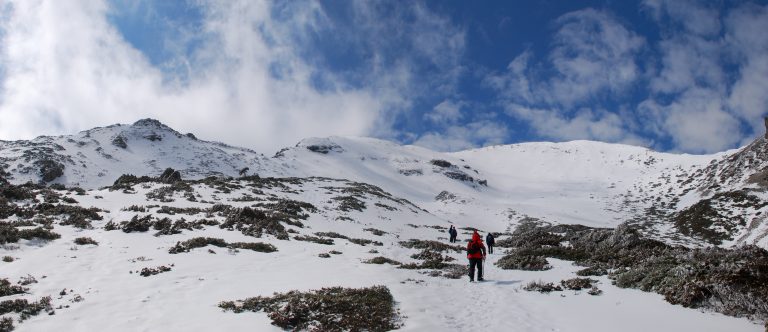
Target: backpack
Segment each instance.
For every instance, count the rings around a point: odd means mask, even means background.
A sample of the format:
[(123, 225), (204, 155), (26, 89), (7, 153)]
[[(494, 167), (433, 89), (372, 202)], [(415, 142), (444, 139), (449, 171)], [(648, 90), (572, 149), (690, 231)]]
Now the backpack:
[(477, 241), (473, 241), (468, 245), (467, 252), (469, 254), (475, 254), (480, 252), (481, 250), (481, 246)]

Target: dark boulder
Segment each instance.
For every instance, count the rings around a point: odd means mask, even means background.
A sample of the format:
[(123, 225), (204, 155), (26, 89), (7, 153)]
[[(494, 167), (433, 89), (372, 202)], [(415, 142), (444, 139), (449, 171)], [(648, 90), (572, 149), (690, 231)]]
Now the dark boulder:
[(112, 139), (111, 144), (115, 146), (120, 148), (125, 149), (127, 148), (127, 144), (124, 137), (121, 135), (117, 135)]
[(430, 164), (440, 167), (445, 168), (453, 166), (450, 162), (443, 160), (435, 159), (430, 161)]
[(160, 175), (159, 179), (161, 182), (168, 183), (174, 183), (180, 181), (181, 181), (181, 177), (180, 173), (172, 168), (168, 168)]

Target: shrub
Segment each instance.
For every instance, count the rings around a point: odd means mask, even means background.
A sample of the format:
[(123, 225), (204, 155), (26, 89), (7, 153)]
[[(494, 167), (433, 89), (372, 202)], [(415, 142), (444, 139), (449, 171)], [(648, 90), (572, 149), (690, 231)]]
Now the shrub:
[(359, 199), (354, 196), (338, 196), (331, 199), (333, 201), (339, 202), (338, 210), (346, 212), (353, 210), (357, 211), (362, 212), (367, 208), (365, 202)]
[(0, 321), (0, 331), (5, 332), (9, 332), (14, 330), (13, 319), (9, 317), (3, 317)]
[(367, 239), (348, 238), (349, 242), (363, 246), (365, 246), (368, 244), (372, 244), (375, 246), (383, 246), (383, 243), (380, 242)]
[(147, 215), (143, 217), (139, 218), (138, 215), (134, 215), (130, 221), (124, 222), (121, 223), (121, 227), (122, 231), (126, 233), (139, 232), (147, 232), (153, 224), (151, 218), (152, 220), (152, 215)]
[(541, 281), (531, 281), (522, 288), (527, 291), (535, 291), (543, 293), (549, 293), (553, 291), (562, 291), (562, 289), (559, 285), (555, 285), (552, 283), (545, 283)]
[(0, 279), (0, 297), (26, 293), (27, 288), (20, 286), (11, 284), (11, 282), (6, 279)]
[(586, 278), (571, 278), (573, 279), (562, 280), (561, 285), (566, 289), (575, 290), (579, 290), (589, 288), (591, 288), (596, 281), (592, 279)]
[(346, 236), (335, 232), (316, 232), (315, 235), (322, 237), (335, 238), (344, 239), (348, 239), (350, 238)]
[(386, 331), (399, 328), (394, 299), (386, 286), (373, 286), (373, 287), (357, 289), (336, 287), (322, 289), (303, 293), (296, 291), (280, 294), (276, 293), (271, 297), (256, 297), (238, 301), (226, 301), (219, 304), (222, 309), (239, 313), (246, 311), (265, 311), (272, 320), (272, 324), (284, 329), (322, 331)]
[(552, 269), (545, 257), (523, 254), (513, 251), (513, 252), (503, 257), (496, 262), (495, 265), (503, 269), (508, 269), (532, 271), (542, 271)]
[(78, 245), (86, 245), (90, 244), (99, 246), (98, 245), (98, 242), (89, 237), (79, 237), (74, 240), (74, 243)]
[(386, 232), (378, 229), (372, 228), (367, 228), (363, 230), (366, 231), (368, 231), (377, 236), (381, 236), (385, 234), (389, 234)]
[(287, 240), (289, 237), (284, 226), (280, 222), (279, 217), (270, 215), (269, 216), (263, 211), (246, 207), (230, 212), (225, 221), (219, 227), (225, 229), (241, 231), (244, 235), (256, 237), (260, 237), (264, 234), (274, 235), (279, 239)]
[(588, 267), (583, 269), (576, 272), (576, 275), (581, 276), (600, 276), (607, 275), (608, 273), (609, 272), (605, 269), (600, 267), (594, 266), (596, 267)]
[(147, 277), (170, 271), (171, 271), (171, 267), (163, 265), (162, 265), (155, 268), (149, 268), (145, 267), (140, 271), (139, 275), (143, 277)]
[(13, 262), (14, 260), (15, 259), (11, 256), (3, 256), (2, 261), (5, 262)]
[(304, 236), (300, 235), (292, 238), (299, 241), (312, 242), (325, 245), (333, 245), (334, 243), (333, 239), (322, 238), (314, 236)]
[(227, 247), (227, 243), (225, 240), (218, 238), (201, 237), (197, 237), (182, 242), (178, 242), (175, 246), (169, 249), (169, 253), (172, 254), (184, 253), (196, 248), (200, 248), (204, 247), (208, 245), (212, 245), (218, 247)]
[(602, 290), (598, 289), (599, 288), (593, 286), (587, 293), (590, 295), (594, 296), (598, 296), (602, 294), (603, 292)]
[(0, 302), (0, 316), (9, 313), (20, 313), (20, 321), (23, 321), (44, 311), (49, 312), (53, 312), (53, 309), (51, 305), (51, 298), (47, 296), (37, 301), (31, 303), (24, 299), (7, 300)]
[(399, 262), (382, 256), (378, 256), (365, 261), (363, 261), (363, 263), (370, 264), (385, 264), (396, 265), (398, 266), (403, 264)]
[(51, 241), (57, 239), (61, 237), (59, 234), (48, 230), (41, 227), (37, 227), (32, 229), (23, 229), (18, 231), (18, 236), (22, 239), (30, 240), (36, 238), (47, 241)]
[(441, 252), (446, 251), (462, 252), (465, 249), (461, 246), (455, 245), (449, 245), (441, 242), (429, 240), (409, 239), (411, 240), (398, 242), (400, 245), (406, 248), (417, 249), (428, 249)]
[(262, 243), (257, 243), (236, 242), (234, 243), (230, 243), (228, 247), (231, 248), (241, 249), (269, 253), (277, 251), (276, 247), (270, 244)]
[(219, 238), (197, 237), (182, 242), (178, 242), (175, 246), (169, 249), (169, 254), (174, 254), (188, 252), (195, 248), (200, 248), (211, 245), (224, 248), (249, 250), (268, 253), (277, 251), (276, 247), (270, 244), (260, 243), (250, 243), (242, 242), (228, 243), (224, 240)]

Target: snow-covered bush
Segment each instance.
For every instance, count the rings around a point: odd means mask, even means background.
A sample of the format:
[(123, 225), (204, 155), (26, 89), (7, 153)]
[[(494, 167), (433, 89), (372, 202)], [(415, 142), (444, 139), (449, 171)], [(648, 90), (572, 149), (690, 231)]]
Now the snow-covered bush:
[(98, 245), (98, 242), (89, 237), (79, 237), (74, 240), (74, 243), (78, 245), (86, 245), (90, 244), (94, 245)]
[(403, 264), (399, 262), (382, 256), (379, 256), (363, 261), (363, 263), (370, 264), (384, 264), (397, 265), (401, 265)]
[(246, 311), (265, 311), (272, 320), (272, 324), (284, 329), (298, 331), (302, 330), (317, 331), (386, 331), (399, 328), (399, 320), (394, 299), (387, 287), (383, 286), (374, 286), (360, 289), (336, 287), (319, 289), (307, 292), (291, 291), (287, 293), (276, 293), (270, 297), (257, 297), (236, 301), (225, 301), (218, 304), (223, 310), (238, 313)]
[(335, 244), (333, 239), (317, 237), (318, 236), (304, 235), (301, 235), (293, 237), (294, 240), (300, 241), (311, 242), (319, 244), (327, 245), (331, 245)]
[(24, 293), (28, 290), (22, 286), (14, 285), (7, 279), (0, 279), (0, 297), (13, 295), (18, 294), (22, 294)]
[(545, 257), (528, 254), (515, 250), (501, 258), (494, 264), (502, 269), (507, 269), (533, 271), (542, 271), (552, 269)]
[(589, 278), (571, 278), (573, 279), (561, 280), (561, 284), (565, 289), (576, 290), (580, 290), (590, 288), (592, 288), (593, 284), (597, 281)]
[(540, 281), (534, 281), (530, 282), (523, 287), (524, 290), (529, 291), (535, 291), (543, 293), (549, 293), (553, 291), (562, 291), (562, 287), (553, 283), (549, 282), (550, 283), (545, 283), (539, 280)]

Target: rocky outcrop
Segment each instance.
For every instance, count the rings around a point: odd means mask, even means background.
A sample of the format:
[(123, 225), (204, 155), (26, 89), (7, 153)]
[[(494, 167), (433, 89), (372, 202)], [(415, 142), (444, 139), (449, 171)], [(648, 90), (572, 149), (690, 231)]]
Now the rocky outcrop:
[(174, 183), (180, 181), (181, 181), (181, 177), (180, 172), (175, 170), (172, 168), (167, 168), (160, 176), (159, 178), (160, 182), (169, 183)]

